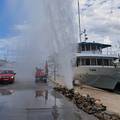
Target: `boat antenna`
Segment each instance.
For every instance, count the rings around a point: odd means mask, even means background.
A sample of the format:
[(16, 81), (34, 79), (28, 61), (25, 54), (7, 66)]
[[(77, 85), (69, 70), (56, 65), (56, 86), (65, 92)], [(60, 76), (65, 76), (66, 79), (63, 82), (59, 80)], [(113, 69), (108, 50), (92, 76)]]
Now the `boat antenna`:
[(81, 18), (80, 13), (81, 13), (80, 9), (80, 5), (79, 0), (78, 1), (78, 13), (79, 25), (79, 37), (80, 43), (82, 41), (81, 36), (82, 35), (81, 32)]
[(113, 14), (113, 6), (114, 2), (115, 1), (111, 0), (111, 4), (110, 13)]

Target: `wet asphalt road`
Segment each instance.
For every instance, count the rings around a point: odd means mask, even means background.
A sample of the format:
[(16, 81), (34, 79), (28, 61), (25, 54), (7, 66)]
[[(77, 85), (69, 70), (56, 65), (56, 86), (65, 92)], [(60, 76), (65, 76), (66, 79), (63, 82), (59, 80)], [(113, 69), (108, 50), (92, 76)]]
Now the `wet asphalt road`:
[(16, 83), (9, 85), (0, 85), (0, 91), (1, 91), (5, 90), (9, 92), (9, 90), (11, 94), (1, 94), (0, 97), (0, 120), (97, 120), (96, 118), (83, 112), (83, 111), (77, 109), (74, 104), (73, 104), (64, 97), (58, 93), (57, 93), (51, 88), (54, 86), (50, 82), (46, 84), (44, 83), (35, 84), (34, 82), (30, 81), (22, 81), (24, 82), (16, 81)]

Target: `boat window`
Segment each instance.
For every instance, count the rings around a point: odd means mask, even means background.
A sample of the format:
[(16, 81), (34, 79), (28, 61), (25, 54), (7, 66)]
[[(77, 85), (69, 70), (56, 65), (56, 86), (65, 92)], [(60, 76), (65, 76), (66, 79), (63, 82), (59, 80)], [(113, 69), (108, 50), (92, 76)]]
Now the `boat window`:
[(107, 59), (102, 60), (104, 61), (104, 65), (107, 66), (109, 66), (109, 60)]
[(104, 65), (102, 63), (102, 59), (97, 59), (97, 64), (100, 65)]
[(96, 59), (91, 59), (91, 65), (96, 65)]
[(86, 51), (90, 51), (90, 45), (86, 45)]
[(81, 60), (82, 64), (83, 65), (87, 65), (85, 63), (85, 59), (83, 59)]
[(112, 63), (113, 60), (111, 58), (110, 62), (110, 66), (113, 66), (113, 61)]
[(85, 51), (85, 45), (82, 45), (82, 51)]
[(80, 58), (78, 57), (76, 61), (76, 65), (79, 66), (80, 64)]
[(107, 59), (103, 59), (97, 58), (99, 59), (91, 58), (92, 59), (88, 58), (77, 58), (76, 63), (77, 66), (82, 65), (92, 65), (105, 66), (113, 66), (113, 65), (112, 61), (114, 60), (110, 59), (105, 58)]
[(94, 52), (96, 50), (96, 46), (94, 45), (91, 46), (91, 47)]
[(86, 59), (86, 65), (90, 65), (90, 59)]
[(77, 52), (81, 52), (81, 45), (79, 45), (77, 50), (79, 51)]
[(95, 47), (97, 48), (95, 49), (100, 50), (100, 47), (98, 46)]

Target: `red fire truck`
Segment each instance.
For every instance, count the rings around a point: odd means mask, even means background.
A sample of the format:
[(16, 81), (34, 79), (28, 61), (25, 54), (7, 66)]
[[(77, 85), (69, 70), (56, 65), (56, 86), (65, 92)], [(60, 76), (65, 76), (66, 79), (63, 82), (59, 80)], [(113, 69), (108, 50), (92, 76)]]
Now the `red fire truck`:
[(45, 82), (46, 84), (47, 80), (47, 75), (44, 69), (36, 68), (35, 78), (35, 82)]

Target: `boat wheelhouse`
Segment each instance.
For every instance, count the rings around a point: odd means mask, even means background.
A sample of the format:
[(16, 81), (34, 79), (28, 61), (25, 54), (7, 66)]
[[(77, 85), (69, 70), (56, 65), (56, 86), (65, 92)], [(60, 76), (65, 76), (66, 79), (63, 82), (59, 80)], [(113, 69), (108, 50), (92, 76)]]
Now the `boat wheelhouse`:
[[(86, 65), (99, 66), (111, 66), (115, 65), (113, 63), (114, 60), (118, 58), (116, 54), (108, 51), (108, 47), (109, 48), (112, 46), (108, 44), (104, 44), (92, 42), (82, 42), (78, 44), (78, 48), (77, 59), (76, 64), (77, 66), (84, 65), (82, 66)], [(105, 51), (102, 49), (107, 49), (105, 54)]]
[(82, 83), (87, 84), (95, 87), (107, 89), (115, 89), (116, 85), (117, 87), (119, 83), (120, 85), (120, 67), (113, 61), (116, 61), (118, 59), (118, 55), (114, 52), (111, 52), (111, 45), (107, 44), (92, 42), (85, 42), (87, 41), (78, 43), (78, 50), (76, 54), (77, 58), (76, 61), (75, 73), (74, 80), (79, 80), (81, 84)]

